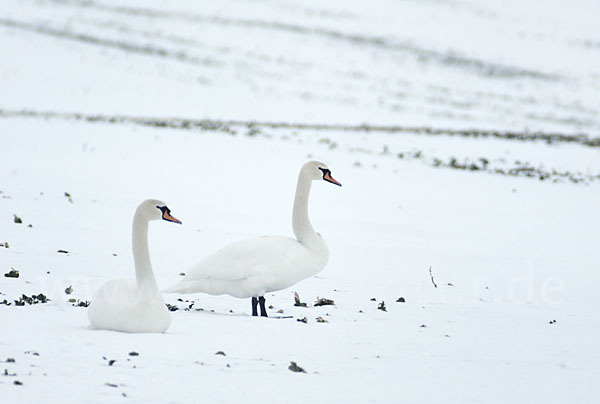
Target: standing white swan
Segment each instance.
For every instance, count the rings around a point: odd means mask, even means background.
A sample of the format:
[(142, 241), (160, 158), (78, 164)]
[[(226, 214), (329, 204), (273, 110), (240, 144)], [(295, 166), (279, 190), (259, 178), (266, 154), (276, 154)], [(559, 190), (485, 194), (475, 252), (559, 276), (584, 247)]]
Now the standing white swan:
[(312, 180), (323, 180), (341, 186), (331, 175), (330, 171), (325, 164), (317, 161), (310, 161), (303, 166), (299, 175), (294, 203), (292, 225), (296, 239), (280, 236), (268, 236), (240, 241), (230, 245), (203, 259), (189, 270), (183, 280), (169, 288), (165, 292), (192, 293), (201, 292), (216, 295), (225, 294), (240, 298), (252, 297), (252, 316), (258, 316), (257, 307), (260, 302), (261, 316), (268, 317), (263, 294), (284, 289), (319, 272), (326, 264), (329, 256), (327, 247), (320, 234), (315, 232), (308, 218), (308, 199)]
[(149, 199), (141, 203), (137, 208), (133, 219), (132, 232), (132, 242), (136, 279), (124, 279), (112, 280), (102, 285), (96, 292), (88, 308), (88, 317), (91, 324), (94, 328), (134, 333), (157, 332), (163, 332), (167, 330), (170, 324), (170, 314), (157, 287), (150, 261), (147, 236), (149, 222), (162, 219), (171, 222), (181, 224), (179, 220), (172, 216), (169, 209), (163, 201)]

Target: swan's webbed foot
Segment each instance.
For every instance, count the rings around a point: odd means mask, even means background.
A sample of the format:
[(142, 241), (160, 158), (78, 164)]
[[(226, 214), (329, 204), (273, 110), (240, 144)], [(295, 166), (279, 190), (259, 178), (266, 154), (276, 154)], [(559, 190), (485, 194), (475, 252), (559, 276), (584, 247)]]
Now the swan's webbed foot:
[(261, 314), (262, 317), (268, 317), (265, 305), (265, 300), (264, 296), (260, 296), (258, 300), (259, 304), (260, 304)]
[(258, 316), (257, 308), (258, 304), (258, 300), (256, 297), (252, 297), (252, 316)]

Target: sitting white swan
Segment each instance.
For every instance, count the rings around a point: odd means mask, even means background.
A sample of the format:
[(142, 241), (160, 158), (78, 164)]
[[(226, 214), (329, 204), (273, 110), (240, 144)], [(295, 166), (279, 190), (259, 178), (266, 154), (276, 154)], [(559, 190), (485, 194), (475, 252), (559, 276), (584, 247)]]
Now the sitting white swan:
[(268, 236), (240, 241), (230, 245), (203, 259), (189, 270), (183, 280), (169, 288), (165, 292), (192, 293), (201, 292), (216, 295), (225, 294), (240, 298), (252, 297), (252, 315), (257, 316), (257, 307), (260, 302), (261, 316), (267, 317), (264, 294), (289, 287), (300, 281), (317, 273), (325, 266), (328, 260), (328, 249), (320, 234), (315, 232), (308, 218), (308, 199), (312, 180), (323, 180), (341, 186), (331, 175), (330, 171), (324, 163), (312, 161), (303, 166), (299, 175), (294, 203), (292, 224), (296, 239), (279, 236)]
[(134, 333), (155, 332), (163, 332), (167, 330), (170, 324), (170, 315), (156, 284), (150, 261), (147, 238), (149, 221), (162, 219), (171, 222), (181, 224), (179, 220), (170, 215), (170, 210), (163, 201), (149, 199), (143, 202), (137, 207), (133, 220), (132, 233), (133, 251), (136, 279), (121, 279), (109, 281), (101, 286), (96, 292), (88, 308), (88, 317), (91, 324), (94, 328)]

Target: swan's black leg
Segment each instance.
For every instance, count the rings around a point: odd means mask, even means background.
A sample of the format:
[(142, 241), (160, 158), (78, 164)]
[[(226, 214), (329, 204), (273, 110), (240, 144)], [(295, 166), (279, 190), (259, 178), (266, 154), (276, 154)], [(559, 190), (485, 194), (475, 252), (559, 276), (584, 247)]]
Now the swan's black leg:
[(265, 300), (264, 296), (260, 296), (258, 300), (260, 305), (261, 312), (261, 316), (264, 317), (268, 317), (265, 305)]
[[(252, 297), (252, 316), (258, 316), (257, 308), (258, 304), (258, 300), (256, 297)], [(262, 310), (262, 307), (261, 308)]]

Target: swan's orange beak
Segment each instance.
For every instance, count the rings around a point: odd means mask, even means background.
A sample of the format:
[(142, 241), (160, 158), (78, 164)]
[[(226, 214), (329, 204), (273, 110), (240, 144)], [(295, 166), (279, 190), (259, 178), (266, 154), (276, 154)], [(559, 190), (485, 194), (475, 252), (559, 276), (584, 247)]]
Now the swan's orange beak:
[(331, 176), (330, 172), (326, 172), (323, 177), (324, 180), (339, 186), (342, 186), (342, 184), (336, 180)]
[(182, 224), (182, 222), (176, 218), (170, 215), (170, 212), (167, 210), (166, 209), (163, 213), (163, 214), (162, 218), (167, 221), (179, 224)]

